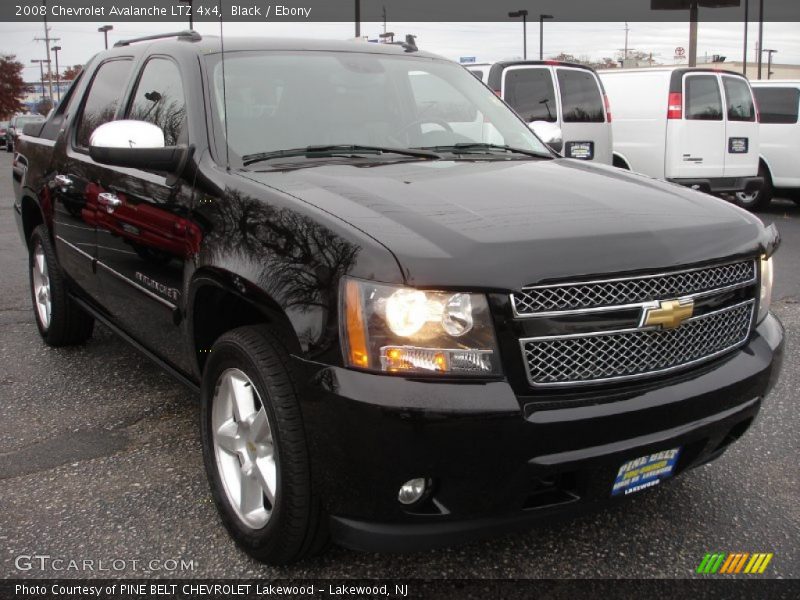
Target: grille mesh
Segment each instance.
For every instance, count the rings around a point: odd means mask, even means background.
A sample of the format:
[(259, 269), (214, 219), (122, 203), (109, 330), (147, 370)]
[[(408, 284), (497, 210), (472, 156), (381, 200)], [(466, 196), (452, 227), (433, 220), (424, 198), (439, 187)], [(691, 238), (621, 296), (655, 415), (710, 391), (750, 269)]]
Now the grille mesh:
[(683, 296), (755, 281), (756, 274), (754, 261), (750, 260), (741, 262), (695, 270), (656, 275), (648, 277), (560, 285), (551, 287), (532, 287), (514, 294), (514, 305), (518, 315), (530, 315), (542, 312), (562, 311), (601, 307), (615, 306)]
[(523, 341), (524, 355), (528, 365), (530, 382), (535, 385), (554, 385), (591, 382), (596, 380), (630, 378), (672, 369), (718, 355), (745, 342), (749, 334), (754, 303), (751, 301), (719, 311), (696, 317), (673, 330), (638, 330), (565, 338), (552, 338)]

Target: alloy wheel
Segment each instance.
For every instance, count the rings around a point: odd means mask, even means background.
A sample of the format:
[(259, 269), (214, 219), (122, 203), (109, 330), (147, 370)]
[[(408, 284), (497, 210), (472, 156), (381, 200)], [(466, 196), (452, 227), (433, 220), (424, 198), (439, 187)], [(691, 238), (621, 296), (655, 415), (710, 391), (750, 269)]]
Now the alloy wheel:
[(41, 325), (44, 330), (48, 329), (50, 324), (52, 307), (51, 302), (51, 294), (49, 273), (44, 251), (41, 243), (37, 243), (34, 249), (34, 257), (32, 268), (32, 278), (34, 295), (36, 303), (36, 308)]
[(230, 368), (221, 373), (215, 389), (212, 406), (211, 424), (217, 468), (229, 503), (241, 521), (250, 528), (259, 529), (265, 526), (270, 518), (277, 498), (277, 455), (268, 416), (255, 385), (242, 370)]

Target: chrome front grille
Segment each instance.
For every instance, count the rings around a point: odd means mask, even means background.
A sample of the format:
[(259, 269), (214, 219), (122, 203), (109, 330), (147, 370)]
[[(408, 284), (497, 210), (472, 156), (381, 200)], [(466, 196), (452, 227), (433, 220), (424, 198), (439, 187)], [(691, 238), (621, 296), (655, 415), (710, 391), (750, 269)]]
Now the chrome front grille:
[(755, 283), (757, 275), (755, 261), (749, 260), (727, 264), (644, 276), (582, 282), (524, 287), (522, 291), (512, 295), (512, 306), (516, 317), (541, 316), (553, 313), (580, 312), (591, 310), (615, 309), (661, 299), (712, 294), (731, 288), (742, 287)]
[(529, 338), (521, 340), (521, 346), (528, 369), (529, 382), (535, 386), (559, 386), (587, 383), (599, 383), (663, 373), (697, 364), (715, 357), (744, 344), (748, 338), (753, 317), (754, 300), (749, 300), (723, 309), (693, 317), (674, 329), (640, 328), (582, 334)]

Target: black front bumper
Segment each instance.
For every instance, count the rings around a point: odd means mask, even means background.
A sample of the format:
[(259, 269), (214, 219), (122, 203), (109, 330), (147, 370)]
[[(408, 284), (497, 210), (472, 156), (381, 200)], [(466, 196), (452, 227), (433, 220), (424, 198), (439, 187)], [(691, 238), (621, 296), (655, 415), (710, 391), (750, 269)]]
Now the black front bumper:
[[(612, 484), (622, 462), (678, 446), (682, 447), (675, 474), (715, 459), (748, 429), (778, 375), (783, 344), (783, 328), (772, 315), (757, 327), (750, 344), (707, 366), (671, 378), (605, 392), (589, 392), (556, 402), (516, 395), (508, 383), (432, 382), (376, 375), (300, 362), (306, 376), (303, 415), (309, 442), (314, 483), (331, 517), (331, 530), (335, 541), (350, 548), (374, 551), (403, 551), (455, 543), (523, 527), (535, 521), (569, 515), (610, 502)], [(397, 501), (398, 488), (406, 481), (420, 476), (433, 480), (432, 493), (415, 506), (406, 508)]]
[(764, 182), (763, 177), (755, 176), (749, 177), (732, 177), (710, 178), (676, 178), (668, 179), (668, 181), (711, 194), (730, 193), (742, 192), (747, 193), (757, 192), (762, 189)]

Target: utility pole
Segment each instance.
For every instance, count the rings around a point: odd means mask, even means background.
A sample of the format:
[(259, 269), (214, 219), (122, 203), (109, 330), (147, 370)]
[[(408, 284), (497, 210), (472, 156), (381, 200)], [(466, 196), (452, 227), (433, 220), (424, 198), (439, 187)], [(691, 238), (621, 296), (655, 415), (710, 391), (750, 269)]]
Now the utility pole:
[[(49, 66), (49, 59), (32, 59), (31, 63), (35, 64), (39, 64), (40, 68), (40, 72), (42, 91), (41, 100), (45, 100), (45, 78), (43, 64), (47, 62)], [(53, 104), (52, 99), (52, 85), (50, 88), (51, 98), (50, 96), (51, 104)]]
[(772, 57), (774, 53), (777, 53), (777, 50), (773, 49), (763, 49), (762, 52), (768, 53), (768, 58), (767, 77), (768, 81), (771, 77), (772, 71), (771, 72), (772, 62)]
[(749, 0), (745, 0), (744, 17), (744, 27), (743, 50), (743, 69), (742, 73), (746, 78), (747, 72), (747, 57), (748, 31), (749, 25), (748, 21), (749, 15)]
[(355, 0), (355, 37), (360, 39), (361, 33), (360, 23), (361, 15), (361, 11), (360, 0)]
[(543, 23), (545, 19), (551, 19), (555, 18), (551, 15), (543, 14), (539, 14), (540, 20), (540, 45), (539, 60), (543, 60)]
[(113, 25), (106, 25), (99, 27), (97, 31), (103, 33), (104, 35), (104, 40), (105, 48), (107, 51), (108, 47), (108, 31), (113, 30)]
[(53, 46), (52, 49), (55, 55), (55, 63), (56, 67), (55, 71), (56, 81), (56, 88), (58, 96), (58, 102), (60, 103), (61, 99), (60, 86), (60, 78), (58, 58), (58, 53), (62, 48), (59, 46)]
[(50, 43), (54, 39), (49, 37), (49, 28), (47, 22), (47, 4), (46, 0), (42, 0), (42, 5), (44, 8), (43, 14), (44, 28), (44, 37), (42, 38), (35, 37), (33, 41), (44, 41), (46, 48), (46, 55), (48, 68), (49, 96), (52, 104), (53, 103), (52, 76), (50, 69)]
[(696, 67), (697, 53), (698, 16), (698, 0), (691, 0), (690, 7), (690, 19), (689, 52), (688, 67)]
[(528, 10), (518, 10), (516, 11), (512, 11), (508, 13), (509, 18), (517, 18), (522, 17), (523, 21), (523, 60), (527, 60), (527, 34), (526, 19), (528, 14)]
[[(628, 22), (625, 22), (625, 39), (624, 48), (623, 61), (627, 60), (628, 56), (628, 43), (629, 27)], [(624, 66), (624, 61), (623, 63), (623, 68)]]
[(759, 0), (759, 21), (758, 44), (759, 50), (757, 54), (757, 79), (761, 81), (762, 75), (762, 61), (763, 35), (764, 11), (764, 0)]
[(383, 24), (383, 33), (385, 34), (387, 31), (387, 17), (386, 8), (384, 4), (382, 8)]

